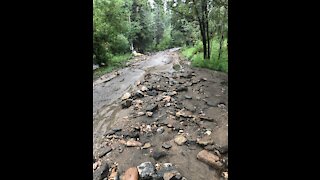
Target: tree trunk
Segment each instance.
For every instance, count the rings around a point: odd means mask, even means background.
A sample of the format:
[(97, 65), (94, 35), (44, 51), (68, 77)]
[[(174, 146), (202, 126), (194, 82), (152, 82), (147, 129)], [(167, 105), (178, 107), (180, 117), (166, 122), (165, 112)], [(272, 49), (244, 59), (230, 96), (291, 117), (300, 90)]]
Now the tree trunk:
[[(221, 31), (220, 47), (219, 50), (218, 61), (219, 63), (220, 59), (222, 51), (222, 45), (224, 37), (224, 26), (223, 21), (224, 19), (222, 19), (221, 24), (222, 24)], [(226, 17), (226, 9), (224, 13), (224, 18)]]
[(206, 25), (207, 44), (208, 52), (207, 50), (208, 56), (207, 54), (208, 60), (210, 60), (210, 49), (211, 51), (210, 46), (210, 41), (209, 30), (209, 26), (208, 13), (207, 2), (204, 3), (206, 3), (205, 6)]

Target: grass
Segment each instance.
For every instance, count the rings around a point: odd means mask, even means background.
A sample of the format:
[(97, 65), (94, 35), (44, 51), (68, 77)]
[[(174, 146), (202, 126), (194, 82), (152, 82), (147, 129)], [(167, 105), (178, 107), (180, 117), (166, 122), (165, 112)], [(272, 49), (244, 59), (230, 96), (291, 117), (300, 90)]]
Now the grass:
[(95, 79), (99, 77), (100, 77), (105, 74), (113, 71), (113, 70), (121, 68), (125, 66), (126, 62), (130, 60), (132, 58), (132, 54), (130, 53), (122, 55), (116, 55), (112, 57), (110, 62), (108, 66), (104, 66), (99, 68), (100, 69), (95, 70), (95, 72), (93, 74), (93, 78)]
[(214, 38), (211, 42), (211, 49), (210, 60), (203, 60), (203, 56), (202, 43), (200, 42), (196, 43), (195, 46), (191, 47), (184, 47), (181, 52), (184, 57), (191, 61), (191, 65), (195, 67), (205, 68), (224, 72), (228, 72), (228, 57), (227, 40), (224, 40), (224, 42), (222, 48), (222, 53), (219, 61), (218, 62), (219, 44), (219, 40), (215, 39)]

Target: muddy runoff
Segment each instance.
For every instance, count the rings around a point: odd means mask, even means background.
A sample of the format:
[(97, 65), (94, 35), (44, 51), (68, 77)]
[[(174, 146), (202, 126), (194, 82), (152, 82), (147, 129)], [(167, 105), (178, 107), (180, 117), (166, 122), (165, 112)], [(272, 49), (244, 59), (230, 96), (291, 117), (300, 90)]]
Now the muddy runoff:
[[(93, 179), (190, 179), (201, 180), (228, 179), (228, 87), (227, 74), (210, 70), (191, 68), (188, 62), (181, 60), (177, 51), (167, 50), (148, 57), (142, 61), (132, 63), (129, 67), (107, 82), (97, 83), (94, 88), (102, 99), (96, 96), (97, 104), (93, 124), (94, 129), (93, 142)], [(143, 76), (129, 76), (125, 75), (136, 70)], [(111, 91), (113, 87), (118, 88), (117, 92)], [(120, 83), (116, 84), (120, 80), (126, 84)], [(107, 91), (111, 97), (107, 97)]]

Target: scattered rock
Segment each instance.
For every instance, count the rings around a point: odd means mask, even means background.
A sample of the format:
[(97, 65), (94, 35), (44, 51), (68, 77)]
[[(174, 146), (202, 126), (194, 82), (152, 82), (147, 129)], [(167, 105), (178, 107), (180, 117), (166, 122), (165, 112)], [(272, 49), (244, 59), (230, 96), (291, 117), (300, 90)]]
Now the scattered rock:
[(113, 167), (109, 176), (108, 180), (119, 180), (119, 176), (118, 178), (119, 175), (117, 171), (117, 167)]
[(151, 144), (149, 143), (145, 143), (143, 147), (140, 149), (146, 149), (151, 147)]
[(157, 108), (158, 110), (158, 104), (150, 104), (152, 105), (148, 105), (146, 108), (146, 111), (154, 112)]
[(151, 162), (145, 162), (143, 163), (138, 166), (137, 167), (139, 175), (141, 179), (142, 180), (144, 180), (151, 179), (154, 174), (155, 174), (155, 169)]
[(138, 92), (137, 90), (135, 94), (136, 96), (136, 97), (140, 98), (144, 97), (144, 93), (143, 95), (142, 91), (138, 90)]
[(112, 130), (115, 132), (123, 131), (122, 130), (122, 128), (113, 128)]
[(114, 130), (110, 130), (108, 131), (103, 135), (107, 136), (115, 134), (115, 131)]
[(163, 96), (163, 99), (161, 99), (165, 102), (170, 102), (171, 97), (169, 96)]
[(133, 131), (128, 131), (130, 132), (127, 131), (122, 134), (126, 137), (135, 138), (139, 138), (140, 135), (139, 132)]
[(171, 91), (173, 92), (168, 92), (167, 95), (169, 96), (173, 96), (177, 94), (177, 92), (175, 91)]
[(228, 146), (227, 145), (219, 148), (218, 149), (221, 154), (224, 154), (228, 152)]
[(143, 112), (138, 112), (137, 114), (138, 116), (142, 116), (146, 114)]
[(96, 161), (98, 162), (93, 163), (93, 170), (96, 170), (100, 165), (101, 167), (101, 161)]
[(172, 180), (175, 178), (172, 178), (176, 175), (174, 173), (170, 172), (166, 172), (165, 174), (164, 172), (163, 179), (166, 180)]
[(214, 142), (211, 136), (207, 136), (207, 135), (201, 138), (202, 139), (197, 139), (197, 143), (201, 145), (205, 145), (203, 146), (214, 144)]
[(183, 135), (179, 135), (175, 137), (174, 142), (179, 145), (180, 145), (180, 146), (184, 144), (187, 140)]
[(210, 136), (212, 132), (208, 130), (203, 134), (209, 135), (207, 136)]
[(183, 91), (187, 91), (188, 89), (188, 88), (184, 86), (179, 86), (181, 87), (178, 87), (176, 91), (179, 92)]
[(223, 178), (228, 179), (228, 172), (222, 172), (222, 177), (225, 177)]
[(152, 156), (155, 160), (159, 160), (161, 158), (167, 155), (167, 153), (163, 151), (158, 151), (156, 150), (152, 152)]
[(220, 101), (216, 99), (214, 100), (210, 100), (206, 102), (207, 105), (213, 107), (217, 107), (220, 102)]
[(122, 108), (127, 108), (131, 106), (132, 104), (133, 99), (132, 101), (132, 99), (128, 99), (126, 100), (123, 102), (122, 102), (121, 106), (122, 104)]
[(196, 100), (200, 100), (201, 99), (198, 95), (196, 98)]
[(154, 112), (146, 112), (146, 114), (148, 117), (152, 117), (153, 113)]
[(216, 147), (213, 145), (208, 145), (204, 147), (204, 149), (210, 151), (214, 151)]
[[(195, 104), (187, 103), (185, 105), (184, 103), (184, 108), (189, 111), (194, 112), (196, 112), (196, 107), (193, 105)], [(191, 115), (191, 113), (188, 114)], [(188, 116), (191, 117), (193, 116)]]
[(158, 95), (158, 92), (155, 90), (151, 90), (153, 91), (147, 91), (147, 94), (150, 96), (154, 96)]
[(165, 107), (170, 107), (170, 105), (172, 104), (169, 103), (165, 104)]
[(132, 140), (134, 139), (130, 139), (130, 140), (126, 142), (126, 146), (129, 147), (141, 147), (142, 145), (142, 143), (138, 141)]
[(149, 89), (145, 86), (142, 86), (141, 89), (142, 92), (144, 92), (148, 90)]
[(93, 180), (102, 180), (107, 177), (108, 177), (109, 169), (109, 167), (107, 163), (104, 164), (97, 169), (97, 170), (93, 172)]
[(162, 147), (166, 149), (169, 149), (173, 146), (168, 142), (166, 142), (162, 144)]
[(181, 133), (185, 132), (181, 129), (177, 132)]
[(187, 95), (185, 95), (185, 98), (188, 99), (192, 99), (192, 97)]
[(206, 81), (207, 81), (207, 78), (201, 78), (201, 80)]
[(108, 153), (112, 151), (112, 148), (108, 146), (108, 147), (103, 148), (100, 152), (98, 156), (100, 158), (101, 158), (107, 154)]
[(127, 92), (127, 93), (124, 94), (121, 99), (124, 100), (129, 99), (131, 96), (131, 94)]
[(222, 163), (219, 161), (219, 157), (211, 153), (206, 150), (204, 150), (200, 151), (197, 155), (197, 159), (198, 159), (203, 162), (215, 168), (220, 169), (222, 167)]
[(127, 169), (122, 178), (122, 180), (138, 180), (139, 178), (138, 169), (136, 167), (132, 167), (128, 169)]
[(93, 157), (93, 163), (97, 162), (96, 161), (94, 154)]
[(178, 117), (182, 117), (191, 118), (193, 117), (191, 112), (189, 111), (184, 110), (186, 109), (182, 109), (176, 113), (177, 118)]
[(206, 117), (202, 115), (198, 117), (202, 120), (210, 121), (214, 121), (214, 119), (212, 118)]
[(159, 127), (157, 130), (158, 133), (161, 134), (164, 132), (164, 128), (163, 127)]
[(168, 129), (169, 128), (173, 128), (173, 125), (171, 124), (167, 124)]

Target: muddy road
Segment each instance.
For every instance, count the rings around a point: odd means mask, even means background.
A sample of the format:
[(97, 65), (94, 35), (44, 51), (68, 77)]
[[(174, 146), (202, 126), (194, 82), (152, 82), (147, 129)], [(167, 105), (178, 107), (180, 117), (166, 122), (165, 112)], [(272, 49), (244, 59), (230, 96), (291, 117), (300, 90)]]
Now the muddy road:
[(93, 82), (93, 153), (94, 157), (93, 168), (93, 179), (128, 179), (124, 174), (136, 172), (125, 172), (131, 167), (138, 168), (139, 179), (175, 179), (202, 180), (227, 179), (228, 163), (228, 76), (224, 73), (203, 69), (191, 68), (189, 62), (182, 60), (179, 56), (178, 48), (159, 52), (151, 56), (143, 56), (135, 59), (125, 68), (116, 72), (110, 73)]

